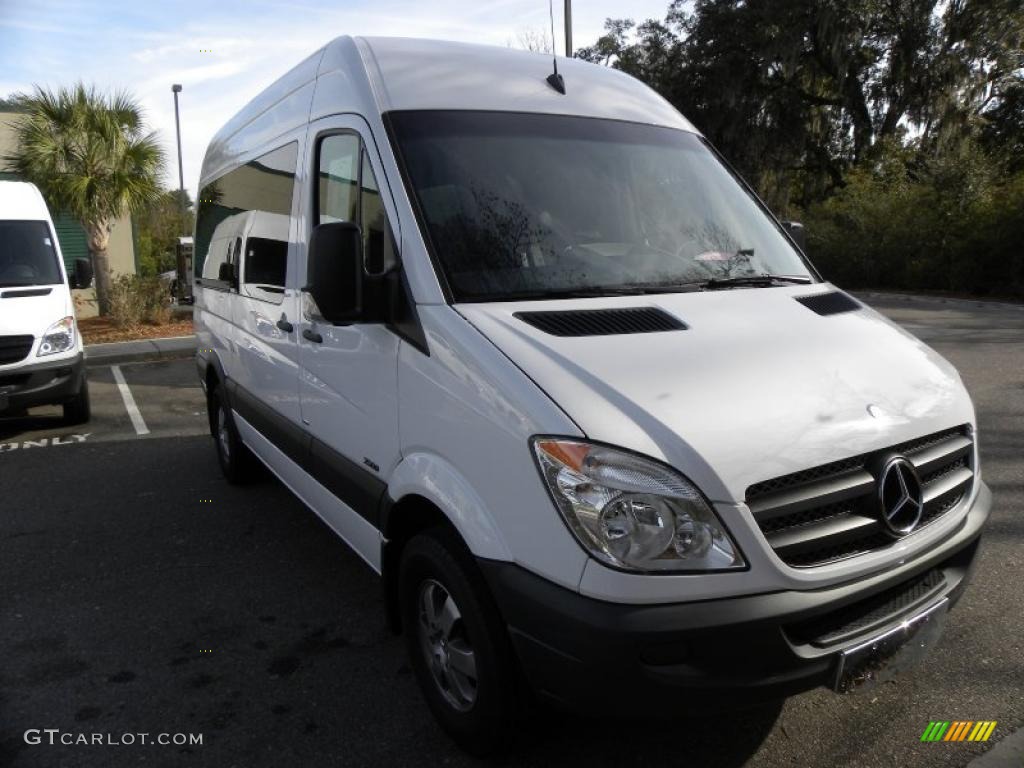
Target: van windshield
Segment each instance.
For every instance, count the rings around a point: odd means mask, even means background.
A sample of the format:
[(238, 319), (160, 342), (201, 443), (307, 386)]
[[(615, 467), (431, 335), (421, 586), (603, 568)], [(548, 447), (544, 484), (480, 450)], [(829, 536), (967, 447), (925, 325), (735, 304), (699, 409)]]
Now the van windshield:
[(24, 221), (0, 220), (0, 287), (46, 285), (59, 284), (63, 282), (49, 226), (45, 221), (34, 220)]
[(584, 292), (600, 295), (635, 290), (687, 290), (713, 279), (771, 274), (814, 278), (804, 260), (757, 201), (698, 136), (685, 131), (619, 121), (554, 115), (461, 111), (401, 111), (388, 113), (389, 128), (434, 255), (457, 301), (487, 301), (545, 297)]

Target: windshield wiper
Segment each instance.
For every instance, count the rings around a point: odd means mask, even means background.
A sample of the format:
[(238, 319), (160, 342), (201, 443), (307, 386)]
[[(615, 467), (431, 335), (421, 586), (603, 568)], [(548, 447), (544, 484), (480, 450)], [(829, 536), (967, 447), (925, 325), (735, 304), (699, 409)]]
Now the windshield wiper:
[(735, 287), (771, 287), (781, 284), (811, 284), (811, 277), (791, 275), (760, 274), (715, 278), (711, 279), (701, 285), (701, 289), (708, 290)]
[(698, 282), (672, 285), (624, 286), (602, 288), (598, 287), (560, 290), (531, 290), (515, 291), (478, 298), (466, 297), (464, 301), (511, 301), (537, 299), (552, 299), (595, 298), (621, 296), (635, 296), (659, 293), (668, 293), (700, 290), (701, 286)]

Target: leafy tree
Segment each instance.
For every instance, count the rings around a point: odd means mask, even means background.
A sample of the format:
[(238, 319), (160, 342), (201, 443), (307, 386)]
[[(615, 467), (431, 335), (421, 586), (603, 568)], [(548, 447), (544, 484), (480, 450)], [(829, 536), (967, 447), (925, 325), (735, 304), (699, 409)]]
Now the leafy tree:
[(581, 57), (618, 67), (647, 82), (689, 117), (777, 208), (786, 208), (794, 191), (798, 205), (810, 203), (842, 185), (845, 169), (870, 160), (875, 143), (917, 138), (934, 152), (969, 135), (985, 111), (998, 116), (994, 103), (1019, 81), (1024, 44), (1024, 10), (1018, 0), (696, 0), (692, 8), (678, 0), (670, 5), (664, 21), (649, 20), (637, 26), (632, 20), (608, 19), (604, 37), (578, 53)]
[(607, 19), (604, 35), (576, 55), (630, 73), (652, 86), (690, 119), (781, 215), (805, 220), (811, 254), (828, 275), (847, 285), (1024, 295), (1024, 115), (1024, 7), (1019, 0), (700, 0), (674, 1), (662, 20)]
[(162, 193), (138, 212), (135, 217), (138, 238), (137, 243), (140, 271), (144, 275), (153, 275), (176, 269), (176, 247), (178, 238), (192, 231), (194, 218), (190, 196), (184, 191), (184, 216), (180, 202), (182, 193), (178, 190), (169, 190)]
[(86, 232), (95, 268), (97, 295), (101, 314), (109, 313), (111, 276), (107, 250), (114, 221), (127, 214), (137, 212), (159, 195), (164, 155), (153, 133), (146, 131), (140, 106), (126, 93), (118, 93), (110, 97), (80, 83), (72, 87), (53, 91), (37, 86), (33, 94), (17, 96), (15, 100), (24, 113), (15, 124), (19, 148), (7, 159), (18, 174), (37, 185), (52, 207), (65, 210), (79, 220)]

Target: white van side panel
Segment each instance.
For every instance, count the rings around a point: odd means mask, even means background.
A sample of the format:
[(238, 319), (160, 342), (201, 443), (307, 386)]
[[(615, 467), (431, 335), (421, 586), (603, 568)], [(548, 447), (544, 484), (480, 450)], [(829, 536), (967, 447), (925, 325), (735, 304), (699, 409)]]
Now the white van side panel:
[(399, 353), (399, 418), (402, 453), (405, 458), (391, 478), (388, 492), (394, 500), (412, 492), (436, 500), (476, 555), (512, 561), (567, 588), (577, 590), (588, 555), (572, 537), (544, 487), (531, 453), (529, 438), (537, 433), (583, 436), (575, 424), (502, 353), (449, 306), (420, 306), (417, 310), (429, 343), (430, 356), (405, 343)]
[(377, 573), (381, 573), (381, 537), (377, 529), (313, 478), (262, 435), (237, 412), (232, 413), (239, 433), (246, 446), (305, 504), (311, 509)]

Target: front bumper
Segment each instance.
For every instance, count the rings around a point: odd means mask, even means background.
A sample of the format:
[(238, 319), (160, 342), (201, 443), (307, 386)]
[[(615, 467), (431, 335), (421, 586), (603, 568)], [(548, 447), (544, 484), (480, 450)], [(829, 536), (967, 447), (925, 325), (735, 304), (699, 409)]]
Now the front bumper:
[(80, 392), (85, 376), (84, 355), (80, 352), (74, 357), (22, 366), (0, 372), (0, 413), (49, 404), (61, 404), (72, 399)]
[(921, 557), (863, 579), (813, 591), (787, 591), (678, 604), (636, 605), (602, 602), (562, 588), (511, 563), (480, 560), (481, 567), (508, 627), (526, 677), (536, 692), (576, 710), (593, 711), (610, 703), (627, 704), (630, 709), (721, 702), (738, 703), (778, 698), (832, 682), (840, 652), (883, 632), (946, 597), (951, 605), (961, 596), (976, 561), (981, 530), (991, 508), (991, 491), (982, 484), (958, 531)]

